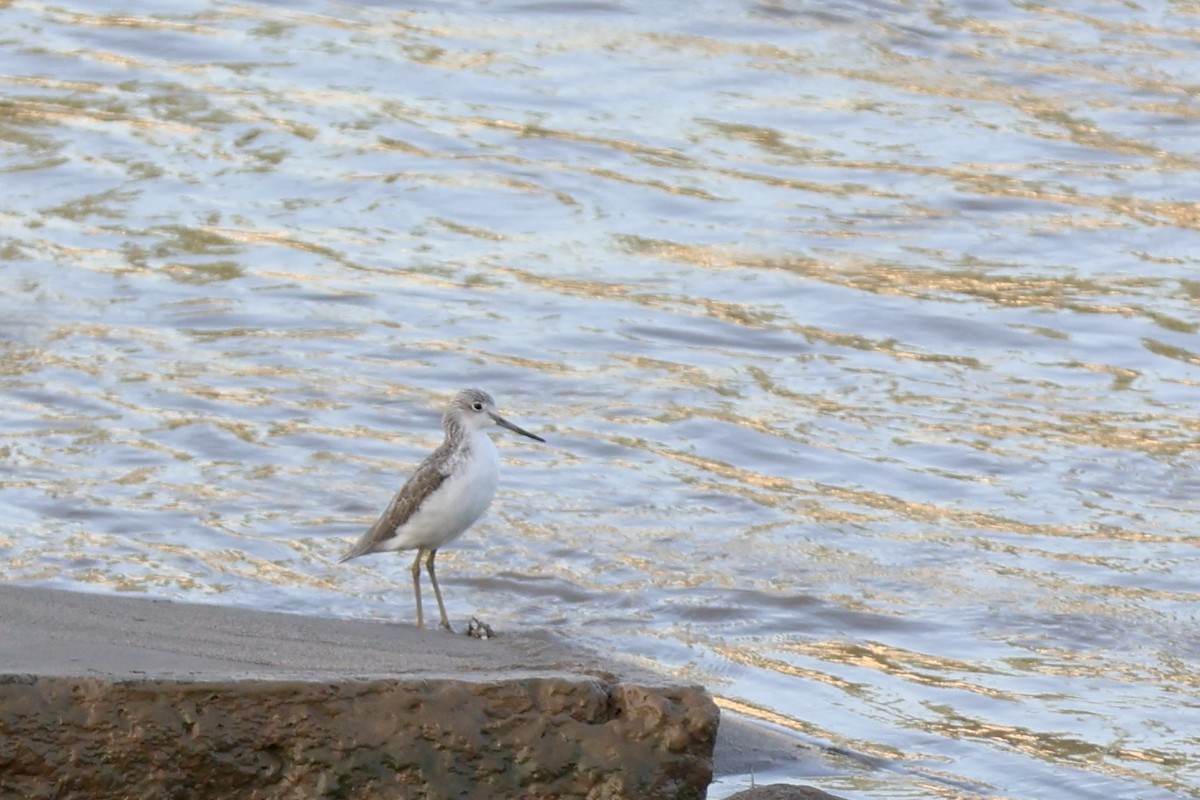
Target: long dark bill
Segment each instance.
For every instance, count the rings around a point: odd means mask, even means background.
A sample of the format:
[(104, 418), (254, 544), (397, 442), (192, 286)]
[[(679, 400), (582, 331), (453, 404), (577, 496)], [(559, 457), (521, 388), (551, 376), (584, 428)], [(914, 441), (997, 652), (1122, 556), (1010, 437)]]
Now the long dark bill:
[(545, 443), (545, 440), (539, 436), (529, 432), (510, 422), (497, 414), (490, 414), (491, 418), (500, 426), (507, 428), (517, 433), (530, 438), (539, 442)]

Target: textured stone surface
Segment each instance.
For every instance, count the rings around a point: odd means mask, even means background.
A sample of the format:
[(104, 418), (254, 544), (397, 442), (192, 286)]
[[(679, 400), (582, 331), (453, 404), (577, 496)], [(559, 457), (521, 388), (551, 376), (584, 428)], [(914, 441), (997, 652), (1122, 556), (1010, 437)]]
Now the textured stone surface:
[[(718, 711), (702, 687), (664, 685), (646, 675), (614, 674), (593, 661), (545, 641), (517, 638), (485, 642), (397, 626), (83, 595), (0, 589), (0, 798), (217, 798), (703, 798), (710, 779)], [(342, 662), (365, 666), (356, 674)]]
[(24, 677), (7, 679), (0, 687), (0, 791), (23, 798), (236, 797), (354, 797), (703, 798), (711, 773), (710, 753), (717, 727), (708, 697), (698, 688), (613, 685), (598, 680), (525, 678), (509, 682), (477, 683), (447, 679), (351, 681), (325, 684), (301, 681), (242, 681), (210, 683)]

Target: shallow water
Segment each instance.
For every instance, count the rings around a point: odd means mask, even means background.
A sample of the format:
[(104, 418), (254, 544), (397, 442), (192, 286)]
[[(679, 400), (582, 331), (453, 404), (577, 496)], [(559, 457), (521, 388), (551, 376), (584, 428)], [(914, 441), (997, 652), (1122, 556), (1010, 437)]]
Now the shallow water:
[[(827, 753), (820, 775), (790, 764), (762, 768), (756, 779), (800, 779), (848, 797), (1200, 798), (1200, 631), (1197, 584), (1200, 187), (1198, 9), (1193, 3), (699, 3), (688, 7), (602, 3), (359, 4), (175, 3), (156, 14), (70, 1), (8, 5), (0, 45), (0, 244), (5, 280), (0, 299), (0, 576), (7, 581), (342, 616), (412, 619), (407, 558), (333, 563), (439, 435), (439, 406), (461, 385), (490, 389), (509, 416), (550, 443), (502, 438), (503, 489), (487, 518), (438, 559), (452, 617), (482, 613), (497, 629), (547, 628), (707, 684), (726, 706), (783, 727)], [(746, 775), (714, 785), (715, 797), (749, 784)]]

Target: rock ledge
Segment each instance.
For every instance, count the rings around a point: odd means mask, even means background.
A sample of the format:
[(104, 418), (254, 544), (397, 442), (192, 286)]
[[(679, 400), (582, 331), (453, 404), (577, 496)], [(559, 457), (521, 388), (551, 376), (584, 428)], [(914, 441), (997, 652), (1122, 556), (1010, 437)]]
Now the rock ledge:
[(704, 798), (710, 775), (719, 712), (702, 687), (670, 685), (644, 675), (615, 675), (549, 642), (514, 638), (484, 642), (381, 623), (325, 619), (2, 586), (3, 620), (0, 624), (0, 797), (47, 798), (435, 798)]

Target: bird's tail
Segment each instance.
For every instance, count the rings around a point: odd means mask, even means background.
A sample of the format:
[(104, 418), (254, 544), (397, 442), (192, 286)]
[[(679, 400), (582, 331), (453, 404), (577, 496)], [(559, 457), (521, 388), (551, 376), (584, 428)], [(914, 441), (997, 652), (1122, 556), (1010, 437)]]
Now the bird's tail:
[(365, 554), (369, 551), (370, 545), (368, 538), (364, 536), (358, 541), (346, 552), (338, 559), (338, 563), (343, 563), (350, 560)]
[(383, 515), (366, 531), (362, 535), (348, 551), (340, 557), (338, 563), (343, 563), (354, 558), (376, 551), (380, 542), (389, 537), (384, 535), (384, 531), (389, 523), (391, 506), (389, 506), (389, 511)]
[(347, 550), (346, 553), (342, 553), (342, 558), (336, 560), (338, 564), (346, 564), (348, 560), (357, 558), (365, 552), (357, 545)]

